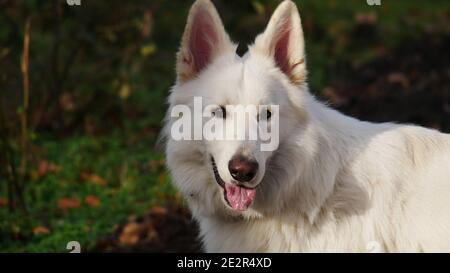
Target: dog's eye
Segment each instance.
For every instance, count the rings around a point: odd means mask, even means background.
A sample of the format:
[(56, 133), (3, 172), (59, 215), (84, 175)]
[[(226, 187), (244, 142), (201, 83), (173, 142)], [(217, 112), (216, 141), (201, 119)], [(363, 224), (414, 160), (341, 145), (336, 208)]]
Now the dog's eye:
[(220, 118), (221, 118), (225, 119), (226, 117), (226, 111), (225, 107), (221, 106), (220, 107), (216, 109), (212, 112), (213, 116)]

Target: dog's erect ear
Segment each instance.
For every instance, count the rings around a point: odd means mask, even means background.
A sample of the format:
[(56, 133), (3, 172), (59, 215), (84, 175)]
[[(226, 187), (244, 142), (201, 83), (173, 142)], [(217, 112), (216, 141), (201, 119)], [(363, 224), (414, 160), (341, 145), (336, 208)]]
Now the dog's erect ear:
[(267, 55), (273, 59), (280, 70), (287, 75), (292, 83), (296, 85), (303, 83), (306, 79), (306, 67), (304, 51), (304, 39), (301, 21), (296, 5), (291, 1), (285, 0), (277, 7), (272, 16), (265, 31), (256, 38), (255, 44), (253, 50), (260, 53)]
[(233, 46), (226, 32), (219, 16), (214, 6), (210, 0), (197, 0), (193, 5), (190, 10), (187, 22), (182, 39), (181, 47), (177, 55), (177, 76), (179, 82), (185, 82), (193, 78), (209, 64), (211, 63), (214, 58), (223, 53), (228, 51), (233, 50)]

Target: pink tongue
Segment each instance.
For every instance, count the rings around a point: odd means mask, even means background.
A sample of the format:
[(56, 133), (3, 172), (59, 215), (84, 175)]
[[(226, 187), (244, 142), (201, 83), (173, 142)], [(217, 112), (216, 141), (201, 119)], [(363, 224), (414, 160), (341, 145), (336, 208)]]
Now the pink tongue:
[(245, 211), (252, 203), (255, 197), (256, 191), (255, 189), (249, 189), (241, 187), (227, 183), (225, 183), (226, 198), (232, 208), (237, 211)]

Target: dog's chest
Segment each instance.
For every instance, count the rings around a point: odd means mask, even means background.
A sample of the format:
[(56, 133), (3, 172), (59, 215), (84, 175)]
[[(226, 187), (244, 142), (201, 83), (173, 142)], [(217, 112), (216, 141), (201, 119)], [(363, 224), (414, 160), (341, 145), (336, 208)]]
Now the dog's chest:
[(372, 235), (367, 235), (363, 233), (354, 233), (340, 226), (327, 226), (320, 230), (312, 230), (311, 227), (307, 227), (300, 222), (296, 224), (271, 221), (256, 221), (249, 223), (226, 223), (207, 220), (201, 221), (201, 229), (205, 251), (210, 252), (360, 252), (381, 251), (382, 247), (382, 243), (377, 241)]

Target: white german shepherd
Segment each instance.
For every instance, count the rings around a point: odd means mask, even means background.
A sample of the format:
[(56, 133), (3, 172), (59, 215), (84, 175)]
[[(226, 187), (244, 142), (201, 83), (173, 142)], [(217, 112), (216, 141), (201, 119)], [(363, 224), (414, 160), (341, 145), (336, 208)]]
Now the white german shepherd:
[[(236, 45), (231, 42), (212, 3), (208, 0), (196, 0), (190, 11), (177, 60), (177, 81), (170, 94), (170, 107), (166, 120), (165, 135), (167, 139), (166, 158), (174, 183), (184, 196), (195, 218), (199, 222), (204, 249), (209, 252), (365, 252), (370, 250), (392, 252), (450, 252), (450, 135), (419, 127), (389, 123), (377, 124), (360, 121), (342, 114), (317, 101), (308, 91), (303, 32), (298, 11), (293, 1), (283, 1), (275, 11), (265, 31), (257, 37), (254, 43), (242, 58), (235, 54)], [(279, 105), (279, 147), (273, 151), (261, 151), (255, 141), (235, 140), (176, 140), (171, 137), (171, 127), (178, 118), (169, 115), (175, 105), (193, 106), (193, 97), (201, 97), (206, 103), (220, 106), (222, 119), (232, 122), (236, 117), (226, 112), (225, 105)]]

